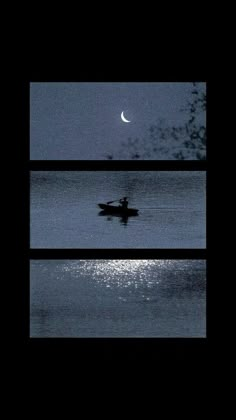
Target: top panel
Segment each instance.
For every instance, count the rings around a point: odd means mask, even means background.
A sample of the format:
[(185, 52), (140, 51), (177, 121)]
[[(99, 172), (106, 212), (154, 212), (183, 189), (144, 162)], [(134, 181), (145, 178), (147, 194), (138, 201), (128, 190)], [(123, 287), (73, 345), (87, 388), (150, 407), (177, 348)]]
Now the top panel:
[(161, 83), (153, 82), (145, 83), (129, 82), (99, 83), (95, 82), (75, 83), (56, 82), (30, 83), (30, 160), (163, 160), (206, 160), (206, 82), (185, 83), (169, 82)]

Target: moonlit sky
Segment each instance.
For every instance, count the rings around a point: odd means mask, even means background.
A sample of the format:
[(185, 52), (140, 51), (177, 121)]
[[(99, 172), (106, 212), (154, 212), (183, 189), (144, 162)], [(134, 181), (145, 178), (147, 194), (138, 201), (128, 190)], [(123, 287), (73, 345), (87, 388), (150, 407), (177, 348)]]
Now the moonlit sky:
[[(181, 125), (186, 119), (186, 112), (180, 112), (180, 108), (185, 108), (187, 101), (190, 97), (192, 83), (123, 83), (118, 82), (114, 83), (65, 83), (31, 83), (30, 88), (30, 158), (36, 160), (59, 159), (76, 159), (80, 160), (101, 159), (106, 159), (108, 154), (115, 153), (122, 148), (122, 143), (130, 137), (145, 137), (151, 124), (157, 123), (159, 119), (165, 119), (168, 125)], [(123, 123), (120, 116), (122, 111), (130, 123)]]

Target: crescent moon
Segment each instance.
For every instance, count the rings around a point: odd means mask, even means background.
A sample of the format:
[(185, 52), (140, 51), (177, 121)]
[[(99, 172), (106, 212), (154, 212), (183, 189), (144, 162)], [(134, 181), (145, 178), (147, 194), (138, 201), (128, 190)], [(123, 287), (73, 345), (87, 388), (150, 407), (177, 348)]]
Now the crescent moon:
[(121, 116), (122, 121), (128, 123), (132, 121), (127, 120), (124, 116), (124, 111), (122, 111)]

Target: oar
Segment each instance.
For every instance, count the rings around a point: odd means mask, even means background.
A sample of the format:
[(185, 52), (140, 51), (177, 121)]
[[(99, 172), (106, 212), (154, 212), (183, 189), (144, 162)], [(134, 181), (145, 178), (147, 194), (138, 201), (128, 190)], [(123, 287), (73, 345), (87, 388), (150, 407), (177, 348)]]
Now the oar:
[(107, 202), (106, 204), (110, 204), (121, 200), (119, 199), (117, 200), (115, 200)]
[[(110, 204), (114, 202), (120, 201), (120, 199), (116, 200), (115, 200), (107, 202), (106, 204)], [(128, 198), (127, 196), (126, 198)]]

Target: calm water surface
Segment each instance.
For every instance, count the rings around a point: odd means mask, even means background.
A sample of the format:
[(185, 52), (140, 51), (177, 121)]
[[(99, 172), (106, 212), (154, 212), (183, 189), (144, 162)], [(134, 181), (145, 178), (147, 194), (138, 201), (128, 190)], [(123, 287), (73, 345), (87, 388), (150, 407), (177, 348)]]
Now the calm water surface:
[[(206, 248), (206, 172), (187, 171), (183, 172), (169, 171), (63, 171), (32, 171), (31, 176), (31, 203), (30, 226), (31, 248)], [(99, 216), (100, 210), (96, 204), (118, 199), (123, 196), (129, 196), (129, 207), (139, 208), (139, 216), (126, 219), (115, 216)]]
[(59, 260), (41, 261), (32, 260), (30, 267), (30, 337), (205, 337), (206, 333), (206, 262), (202, 260)]

